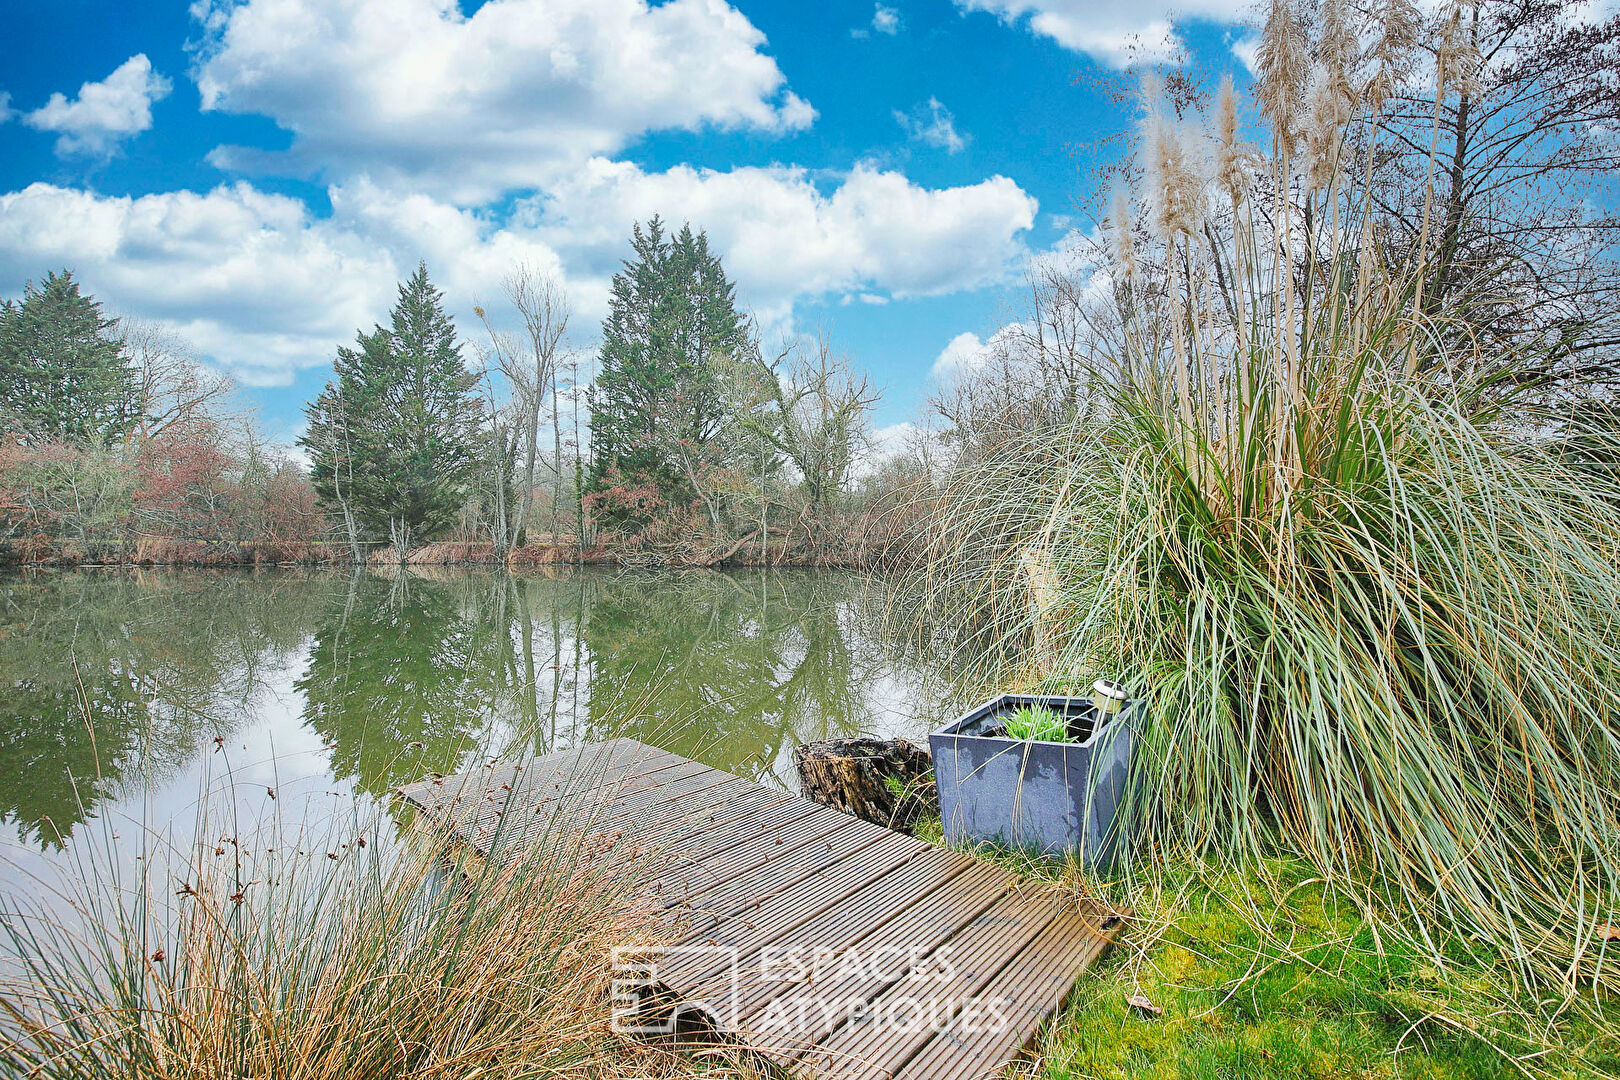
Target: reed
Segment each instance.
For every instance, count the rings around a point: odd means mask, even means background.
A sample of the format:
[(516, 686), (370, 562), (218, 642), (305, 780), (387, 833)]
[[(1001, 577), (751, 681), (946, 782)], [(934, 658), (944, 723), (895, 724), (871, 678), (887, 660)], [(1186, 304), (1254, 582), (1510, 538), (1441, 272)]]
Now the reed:
[[(1118, 330), (1092, 342), (1085, 416), (1065, 440), (1014, 441), (958, 468), (945, 485), (927, 547), (934, 616), (975, 629), (985, 643), (1024, 647), (1021, 682), (1088, 685), (1098, 672), (1123, 676), (1146, 701), (1131, 818), (1140, 876), (1174, 859), (1250, 865), (1278, 852), (1303, 859), (1441, 962), (1457, 948), (1506, 970), (1520, 986), (1560, 995), (1620, 986), (1610, 955), (1620, 915), (1620, 523), (1612, 480), (1573, 464), (1511, 380), (1523, 359), (1450, 345), (1469, 336), (1429, 322), (1420, 306), (1427, 267), (1382, 263), (1364, 164), (1377, 156), (1381, 102), (1414, 67), (1416, 12), (1401, 1), (1379, 5), (1371, 25), (1357, 25), (1334, 0), (1312, 34), (1288, 0), (1273, 0), (1259, 54), (1256, 92), (1271, 148), (1244, 147), (1229, 87), (1205, 130), (1169, 124), (1149, 100), (1138, 153), (1142, 188), (1108, 219), (1114, 260), (1097, 267)], [(1478, 62), (1449, 37), (1436, 72), (1441, 100)]]
[(347, 840), (259, 836), (251, 861), (232, 843), (202, 842), (181, 874), (153, 870), (116, 886), (110, 871), (74, 884), (74, 919), (8, 911), (0, 920), (9, 955), (0, 966), (0, 1071), (20, 1077), (82, 1080), (112, 1076), (159, 1080), (414, 1078), (554, 1078), (734, 1075), (723, 1063), (705, 1062), (612, 1031), (608, 997), (611, 947), (660, 943), (652, 902), (634, 889), (634, 871), (566, 839), (570, 833), (544, 831), (502, 857), (445, 864), (434, 845), (410, 844), (384, 857), (359, 834)]

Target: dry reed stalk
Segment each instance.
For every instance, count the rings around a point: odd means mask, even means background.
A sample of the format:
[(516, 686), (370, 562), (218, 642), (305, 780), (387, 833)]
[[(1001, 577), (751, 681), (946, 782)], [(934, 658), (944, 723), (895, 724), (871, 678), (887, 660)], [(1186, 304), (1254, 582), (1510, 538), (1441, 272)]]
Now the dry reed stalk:
[[(463, 1080), (471, 1076), (562, 1079), (742, 1075), (723, 1061), (706, 1062), (614, 1032), (610, 1023), (611, 948), (660, 943), (662, 904), (636, 889), (636, 866), (610, 847), (584, 850), (567, 829), (542, 830), (521, 849), (491, 860), (470, 859), (450, 869), (434, 854), (436, 843), (378, 857), (377, 846), (334, 845), (330, 856), (264, 858), (245, 882), (235, 863), (199, 848), (182, 878), (160, 884), (155, 873), (133, 883), (83, 882), (76, 925), (16, 912), (0, 914), (0, 930), (23, 963), (0, 980), (0, 1067), (31, 1080), (83, 1080), (114, 1075), (142, 1080), (224, 1080), (250, 1076), (297, 1080)], [(262, 835), (254, 850), (294, 850)]]

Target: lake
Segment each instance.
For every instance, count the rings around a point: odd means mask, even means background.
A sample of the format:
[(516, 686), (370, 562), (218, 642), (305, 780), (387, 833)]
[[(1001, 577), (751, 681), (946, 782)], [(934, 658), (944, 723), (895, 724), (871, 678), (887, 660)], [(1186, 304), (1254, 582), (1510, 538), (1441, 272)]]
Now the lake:
[(792, 787), (792, 748), (805, 741), (861, 734), (922, 738), (948, 711), (940, 673), (887, 627), (881, 584), (856, 574), (816, 571), (658, 574), (565, 569), (528, 575), (453, 570), (336, 572), (81, 571), (0, 576), (0, 856), (7, 864), (0, 895), (23, 890), (37, 900), (59, 872), (151, 864), (154, 848), (189, 849), (202, 805), (210, 826), (240, 836), (269, 823), (282, 835), (321, 831), (333, 817), (388, 815), (392, 789), (432, 773), (451, 773), (494, 757), (540, 753), (616, 736), (636, 738), (745, 777)]

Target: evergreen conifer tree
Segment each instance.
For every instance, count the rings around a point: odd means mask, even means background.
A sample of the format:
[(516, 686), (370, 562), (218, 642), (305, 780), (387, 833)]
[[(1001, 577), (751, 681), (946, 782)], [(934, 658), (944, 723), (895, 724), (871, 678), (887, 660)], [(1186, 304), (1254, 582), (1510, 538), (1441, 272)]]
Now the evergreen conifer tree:
[(309, 426), (301, 442), (311, 453), (312, 480), (324, 503), (341, 510), (357, 555), (359, 540), (388, 538), (402, 553), (410, 544), (426, 541), (450, 527), (466, 496), (469, 473), (476, 459), (482, 406), (472, 391), (477, 378), (463, 363), (453, 321), (444, 311), (442, 294), (430, 284), (424, 264), (400, 288), (390, 327), (358, 334), (355, 348), (339, 348), (333, 378), (307, 411)]
[(118, 341), (110, 333), (117, 321), (103, 316), (100, 302), (81, 293), (70, 271), (49, 274), (41, 285), (27, 284), (22, 301), (0, 303), (0, 404), (28, 437), (41, 440), (60, 439), (83, 443), (122, 435), (132, 424), (130, 374)]
[(685, 227), (671, 236), (656, 216), (643, 227), (638, 223), (632, 233), (633, 256), (613, 278), (609, 314), (604, 322), (599, 374), (590, 395), (592, 422), (592, 465), (587, 487), (601, 491), (615, 474), (631, 483), (651, 483), (671, 501), (689, 501), (696, 494), (673, 446), (708, 446), (730, 418), (715, 370), (716, 360), (740, 354), (751, 347), (747, 323), (735, 307), (735, 285), (727, 278), (719, 257), (709, 250), (706, 234)]

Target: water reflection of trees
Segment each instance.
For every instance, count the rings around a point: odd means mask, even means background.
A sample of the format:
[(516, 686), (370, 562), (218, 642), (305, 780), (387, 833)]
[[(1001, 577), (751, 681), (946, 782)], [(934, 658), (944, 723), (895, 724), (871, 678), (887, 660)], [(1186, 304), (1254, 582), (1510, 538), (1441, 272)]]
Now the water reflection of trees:
[(501, 575), (456, 575), (433, 581), (412, 574), (382, 578), (359, 573), (349, 581), (346, 595), (319, 621), (307, 670), (295, 685), (304, 699), (303, 720), (326, 741), (331, 770), (377, 796), (431, 772), (449, 772), (465, 762), (473, 749), (502, 752), (506, 747), (491, 744), (491, 721), (508, 719), (514, 704), (527, 698), (514, 659), (512, 581)]
[(323, 602), (311, 580), (298, 576), (72, 572), (20, 575), (0, 579), (0, 821), (13, 825), (27, 842), (57, 847), (102, 799), (133, 783), (163, 782), (215, 735), (228, 735), (246, 719), (266, 667), (295, 654), (307, 632), (311, 610)]
[(531, 577), (442, 573), (389, 580), (357, 577), (346, 602), (324, 618), (300, 689), (305, 699), (305, 719), (330, 745), (333, 771), (378, 794), (429, 771), (448, 772), (478, 755), (547, 749), (619, 736), (638, 738), (747, 775), (762, 775), (798, 741), (852, 733), (864, 727), (863, 693), (889, 662), (881, 645), (858, 631), (849, 612), (862, 601), (856, 578), (825, 574), (689, 574), (654, 577), (590, 572)]
[(256, 717), (267, 684), (297, 693), (293, 714), (320, 737), (330, 772), (377, 796), (429, 772), (449, 772), (482, 755), (545, 750), (623, 734), (754, 777), (780, 767), (794, 744), (870, 728), (873, 686), (912, 664), (885, 645), (871, 592), (854, 575), (782, 572), (653, 576), (564, 571), (524, 576), (446, 571), (424, 574), (52, 574), (0, 579), (0, 817), (37, 845), (67, 834), (102, 800), (149, 782), (160, 784)]
[(591, 708), (587, 736), (597, 739), (624, 733), (745, 775), (761, 775), (797, 742), (853, 733), (865, 726), (864, 691), (888, 661), (879, 643), (853, 632), (847, 610), (863, 601), (856, 578), (838, 574), (768, 573), (734, 575), (703, 573), (662, 578), (654, 589), (637, 576), (595, 581), (588, 590), (583, 635), (588, 646)]

